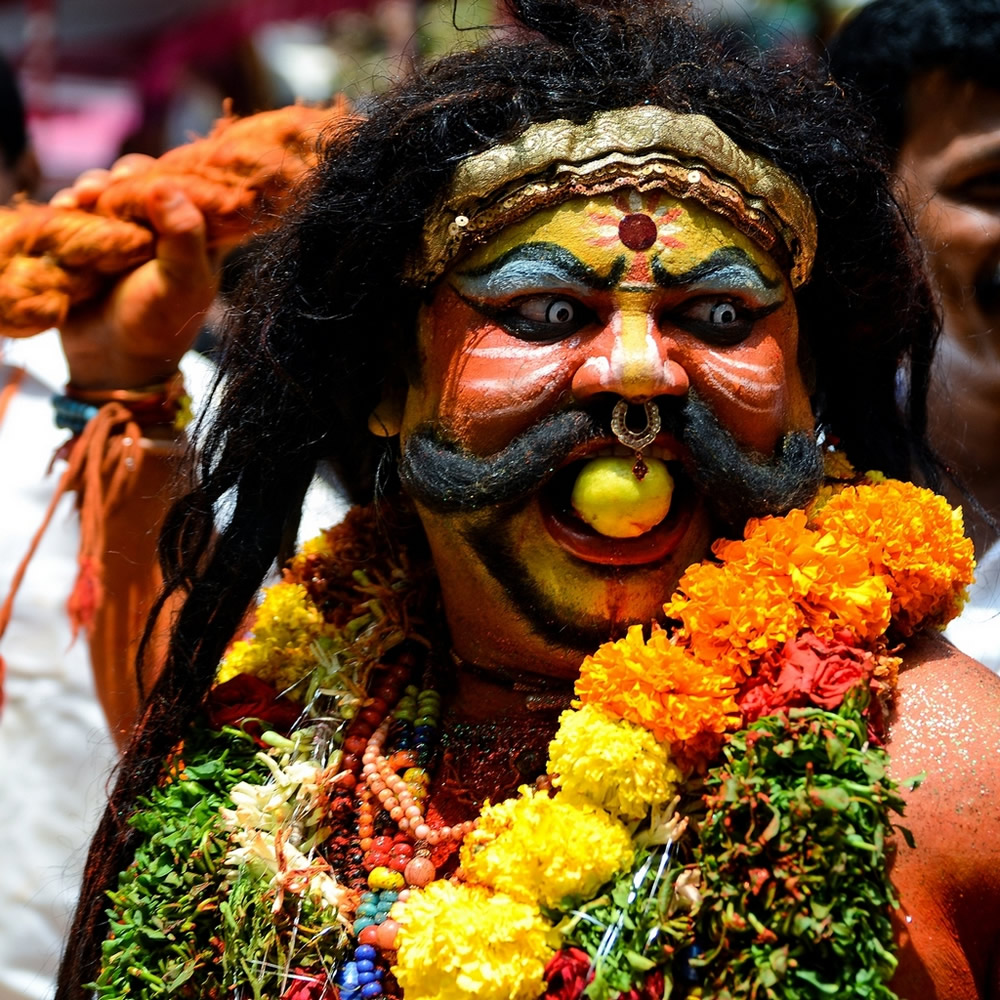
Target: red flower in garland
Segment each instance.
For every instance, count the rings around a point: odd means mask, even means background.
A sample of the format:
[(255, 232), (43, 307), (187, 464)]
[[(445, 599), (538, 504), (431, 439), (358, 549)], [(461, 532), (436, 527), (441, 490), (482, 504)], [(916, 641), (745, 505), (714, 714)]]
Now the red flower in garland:
[[(577, 1000), (593, 977), (591, 956), (585, 951), (576, 947), (567, 947), (556, 953), (546, 967), (544, 975), (547, 985), (546, 991), (540, 1000)], [(661, 1000), (664, 990), (664, 975), (661, 969), (654, 969), (639, 987), (635, 987), (619, 995), (619, 1000)]]
[(825, 642), (809, 631), (785, 644), (776, 658), (764, 663), (758, 674), (750, 680), (737, 700), (747, 725), (764, 715), (772, 714), (786, 708), (813, 706), (829, 710), (836, 709), (842, 702), (848, 690), (870, 680), (874, 667), (873, 657), (869, 652), (852, 644), (853, 636), (847, 632), (838, 632), (833, 642)]
[(620, 994), (618, 1000), (659, 1000), (663, 997), (665, 983), (663, 969), (653, 969), (643, 982), (641, 986)]
[(292, 972), (293, 982), (281, 996), (281, 1000), (323, 1000), (334, 995), (330, 988), (325, 974), (315, 974), (306, 969), (296, 968)]
[[(299, 717), (302, 708), (286, 698), (279, 697), (274, 687), (251, 674), (244, 673), (236, 676), (212, 689), (206, 699), (206, 709), (210, 724), (217, 729), (227, 725), (238, 725), (246, 720), (259, 720), (275, 730), (287, 732)], [(254, 736), (259, 735), (262, 728), (260, 722), (250, 721), (243, 727)]]
[(541, 1000), (578, 1000), (591, 978), (591, 959), (587, 952), (579, 948), (570, 947), (557, 951), (546, 967), (544, 974), (547, 987)]
[(784, 663), (778, 678), (779, 690), (788, 692), (789, 696), (800, 695), (810, 704), (829, 710), (837, 708), (842, 702), (847, 691), (868, 678), (873, 668), (871, 653), (849, 644), (851, 634), (841, 632), (836, 635), (837, 642), (827, 644), (811, 633), (805, 633), (797, 639), (787, 642), (782, 652)]

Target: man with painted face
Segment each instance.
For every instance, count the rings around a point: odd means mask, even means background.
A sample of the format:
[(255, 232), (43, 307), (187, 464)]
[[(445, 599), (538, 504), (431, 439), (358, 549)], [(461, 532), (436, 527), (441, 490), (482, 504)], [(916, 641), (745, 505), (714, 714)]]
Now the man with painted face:
[(1000, 42), (1000, 3), (995, 0), (874, 0), (848, 22), (830, 46), (834, 75), (859, 91), (876, 120), (880, 136), (892, 149), (900, 196), (910, 212), (926, 252), (943, 322), (929, 395), (930, 439), (938, 454), (983, 509), (966, 511), (980, 564), (968, 607), (947, 632), (960, 648), (1000, 671), (1000, 542), (996, 534), (1000, 514), (1000, 451), (996, 446), (1000, 406), (1000, 70), (995, 56)]
[[(297, 215), (266, 246), (233, 320), (220, 413), (203, 442), (199, 486), (169, 513), (162, 547), (169, 586), (188, 591), (168, 653), (95, 845), (57, 996), (126, 995), (162, 986), (184, 995), (353, 996), (566, 998), (587, 995), (999, 997), (996, 754), (1000, 722), (997, 679), (934, 636), (972, 572), (959, 520), (928, 492), (850, 467), (906, 478), (922, 448), (933, 325), (929, 294), (880, 158), (837, 87), (721, 45), (665, 6), (515, 0), (516, 35), (422, 71), (377, 102), (347, 144), (328, 153)], [(315, 462), (331, 458), (361, 509), (291, 560), (283, 582), (267, 592), (247, 639), (234, 644), (259, 583), (293, 531)], [(915, 847), (889, 827), (902, 791)], [(266, 765), (233, 723), (265, 735)], [(910, 372), (905, 400), (895, 394), (900, 368)], [(919, 789), (894, 784), (924, 771)]]
[[(809, 502), (822, 474), (808, 398), (798, 363), (798, 330), (791, 284), (805, 279), (815, 239), (811, 208), (772, 166), (744, 155), (708, 118), (645, 107), (601, 114), (574, 130), (562, 122), (540, 124), (501, 153), (510, 165), (483, 198), (480, 160), (460, 166), (439, 217), (430, 223), (418, 281), (435, 289), (418, 317), (419, 381), (409, 387), (396, 432), (400, 439), (403, 490), (416, 502), (444, 588), (458, 598), (446, 604), (453, 633), (469, 636), (459, 654), (475, 663), (500, 666), (491, 636), (510, 631), (512, 614), (522, 621), (523, 639), (501, 653), (506, 667), (563, 672), (594, 646), (634, 622), (655, 620), (672, 581), (707, 549), (721, 512), (732, 523)], [(720, 149), (715, 167), (737, 175), (760, 203), (773, 196), (773, 220), (724, 202), (729, 193), (708, 173), (690, 167), (708, 142)], [(611, 427), (617, 411), (626, 425), (657, 423), (660, 433), (651, 430), (641, 479), (631, 471), (636, 459)], [(590, 512), (580, 464), (618, 451), (628, 456), (586, 473), (612, 510)], [(626, 495), (656, 492), (662, 501), (645, 523), (630, 521), (631, 503), (615, 493), (616, 470)], [(762, 244), (775, 248), (781, 228), (804, 248), (789, 277)], [(555, 189), (540, 191), (537, 176), (556, 171)], [(442, 231), (454, 216), (470, 219), (456, 235)], [(520, 203), (502, 215), (493, 209), (497, 196)], [(684, 137), (686, 149), (658, 153)], [(460, 243), (473, 241), (474, 251), (462, 256)]]

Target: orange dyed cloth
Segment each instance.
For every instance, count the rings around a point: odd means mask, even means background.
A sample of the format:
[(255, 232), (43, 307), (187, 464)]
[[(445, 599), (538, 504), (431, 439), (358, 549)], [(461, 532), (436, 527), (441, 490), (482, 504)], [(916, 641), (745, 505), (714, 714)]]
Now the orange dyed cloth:
[(25, 338), (62, 323), (71, 307), (102, 294), (110, 277), (129, 271), (155, 256), (155, 237), (145, 211), (153, 188), (167, 178), (185, 193), (205, 216), (210, 247), (223, 249), (276, 224), (299, 184), (316, 162), (319, 143), (345, 136), (359, 119), (351, 115), (346, 102), (340, 100), (327, 110), (296, 105), (244, 118), (222, 117), (210, 135), (166, 153), (142, 173), (113, 179), (92, 210), (69, 209), (26, 202), (0, 210), (0, 335)]

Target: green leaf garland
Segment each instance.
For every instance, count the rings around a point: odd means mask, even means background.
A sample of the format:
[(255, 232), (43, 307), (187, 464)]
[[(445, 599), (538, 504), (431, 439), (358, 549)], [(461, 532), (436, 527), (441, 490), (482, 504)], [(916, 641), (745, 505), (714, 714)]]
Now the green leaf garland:
[(220, 806), (232, 805), (228, 792), (239, 780), (259, 784), (270, 776), (266, 767), (254, 760), (258, 748), (251, 738), (233, 728), (216, 733), (203, 725), (192, 729), (166, 777), (141, 803), (129, 822), (142, 836), (132, 864), (120, 875), (117, 889), (111, 894), (109, 935), (103, 945), (102, 973), (92, 988), (100, 1000), (166, 996), (206, 1000), (224, 997), (218, 908), (222, 900), (224, 879), (219, 869), (226, 854), (228, 838), (219, 813)]
[(887, 754), (868, 744), (863, 710), (866, 693), (855, 688), (837, 712), (795, 708), (787, 715), (767, 716), (732, 737), (724, 749), (725, 762), (708, 774), (708, 813), (695, 859), (701, 869), (703, 901), (697, 916), (697, 938), (709, 947), (702, 959), (705, 995), (714, 997), (789, 1000), (835, 996), (842, 1000), (896, 1000), (886, 984), (898, 963), (883, 943), (892, 941), (889, 913), (896, 902), (886, 875), (885, 845), (891, 829), (890, 813), (902, 813), (903, 801), (886, 770)]

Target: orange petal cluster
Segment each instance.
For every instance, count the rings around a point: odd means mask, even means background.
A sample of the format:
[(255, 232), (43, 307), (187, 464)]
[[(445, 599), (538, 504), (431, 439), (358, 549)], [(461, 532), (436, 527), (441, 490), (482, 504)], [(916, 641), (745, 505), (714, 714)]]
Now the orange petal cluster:
[(607, 714), (644, 727), (660, 741), (673, 744), (692, 739), (706, 733), (721, 733), (739, 726), (739, 711), (735, 701), (737, 677), (726, 663), (702, 663), (686, 649), (672, 643), (666, 630), (654, 629), (648, 641), (644, 640), (642, 626), (631, 626), (624, 638), (603, 645), (583, 662), (575, 691), (581, 702), (600, 708)]
[(872, 574), (868, 559), (857, 548), (845, 547), (832, 534), (811, 529), (802, 510), (794, 510), (784, 516), (750, 520), (743, 541), (720, 540), (712, 548), (719, 563), (706, 561), (691, 567), (679, 581), (677, 594), (664, 606), (667, 615), (682, 622), (677, 638), (703, 663), (724, 663), (729, 670), (749, 676), (760, 656), (808, 630), (825, 639), (832, 639), (835, 633), (846, 628), (863, 641), (875, 640), (889, 625), (890, 598), (884, 580)]
[(945, 499), (924, 488), (894, 479), (851, 487), (831, 499), (816, 516), (817, 528), (834, 536), (845, 555), (861, 554), (869, 564), (871, 572), (884, 578), (890, 592), (893, 623), (906, 636), (925, 626), (943, 626), (961, 610), (966, 587), (972, 582), (974, 565), (972, 540), (965, 538), (961, 508), (951, 508)]

